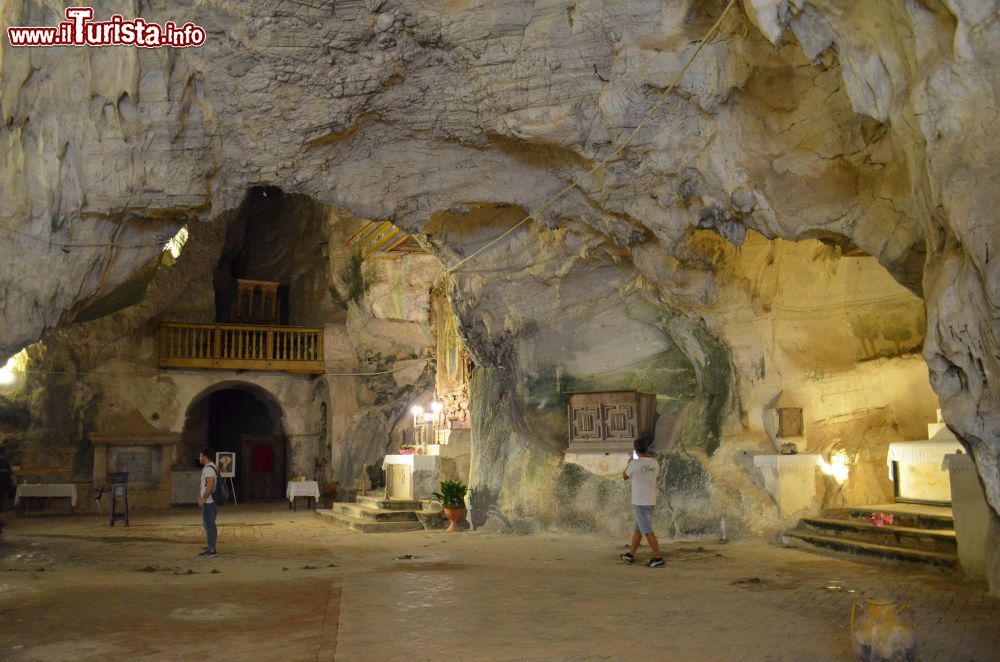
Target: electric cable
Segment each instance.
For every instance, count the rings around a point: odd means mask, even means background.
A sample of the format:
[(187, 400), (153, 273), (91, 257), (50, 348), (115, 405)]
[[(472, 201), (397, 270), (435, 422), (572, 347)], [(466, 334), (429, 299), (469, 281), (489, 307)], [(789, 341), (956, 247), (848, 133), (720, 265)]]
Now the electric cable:
[(76, 243), (70, 243), (60, 242), (21, 231), (2, 224), (0, 224), (0, 229), (9, 233), (17, 235), (64, 250), (68, 250), (74, 248), (103, 248), (136, 249), (143, 248), (162, 247), (169, 241), (171, 237), (156, 242), (129, 244), (121, 244), (112, 242)]

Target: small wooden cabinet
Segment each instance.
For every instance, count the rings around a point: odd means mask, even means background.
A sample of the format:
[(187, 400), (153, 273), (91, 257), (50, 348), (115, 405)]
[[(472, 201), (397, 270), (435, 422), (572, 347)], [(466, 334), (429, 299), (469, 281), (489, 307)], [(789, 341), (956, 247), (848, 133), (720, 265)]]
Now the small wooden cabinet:
[(600, 452), (632, 450), (635, 439), (643, 437), (653, 438), (656, 415), (656, 395), (632, 391), (617, 391), (615, 392), (575, 393), (569, 395), (568, 413), (569, 421), (569, 450), (573, 452)]
[(795, 407), (784, 407), (776, 409), (778, 417), (778, 437), (800, 437), (803, 433), (803, 409)]

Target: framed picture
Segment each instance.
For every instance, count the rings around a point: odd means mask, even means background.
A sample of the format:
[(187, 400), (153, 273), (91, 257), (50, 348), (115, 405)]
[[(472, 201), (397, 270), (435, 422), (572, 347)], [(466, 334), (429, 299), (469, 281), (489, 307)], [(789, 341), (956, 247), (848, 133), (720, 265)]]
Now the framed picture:
[(225, 478), (231, 478), (235, 477), (236, 466), (235, 461), (235, 453), (231, 452), (218, 452), (216, 455), (216, 465), (219, 469), (220, 477)]

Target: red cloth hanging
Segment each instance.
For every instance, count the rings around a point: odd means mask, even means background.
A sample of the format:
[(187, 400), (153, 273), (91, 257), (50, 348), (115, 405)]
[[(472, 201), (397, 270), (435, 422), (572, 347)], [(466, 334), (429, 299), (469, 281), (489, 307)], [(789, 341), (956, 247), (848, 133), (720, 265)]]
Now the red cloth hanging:
[(273, 450), (270, 445), (263, 444), (259, 444), (252, 447), (251, 452), (252, 465), (254, 473), (268, 473), (273, 472)]

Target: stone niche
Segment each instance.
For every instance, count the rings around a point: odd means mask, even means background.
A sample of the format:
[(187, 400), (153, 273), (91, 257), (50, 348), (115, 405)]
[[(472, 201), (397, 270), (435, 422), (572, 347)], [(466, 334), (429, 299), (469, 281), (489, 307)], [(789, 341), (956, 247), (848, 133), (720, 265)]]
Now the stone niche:
[(134, 412), (109, 432), (99, 432), (89, 435), (94, 450), (93, 481), (95, 485), (109, 485), (109, 473), (122, 471), (129, 472), (130, 501), (145, 502), (149, 505), (169, 505), (170, 470), (176, 459), (176, 448), (181, 436), (177, 433), (163, 432), (153, 428), (138, 412)]
[(797, 404), (792, 396), (785, 391), (781, 391), (775, 399), (765, 407), (764, 424), (765, 429), (779, 453), (791, 454), (805, 452), (807, 445), (804, 433), (803, 408)]

